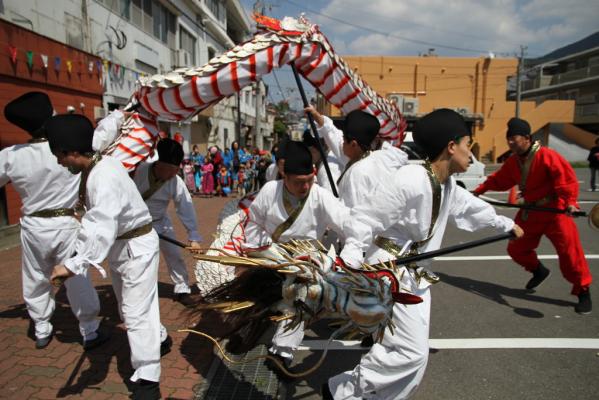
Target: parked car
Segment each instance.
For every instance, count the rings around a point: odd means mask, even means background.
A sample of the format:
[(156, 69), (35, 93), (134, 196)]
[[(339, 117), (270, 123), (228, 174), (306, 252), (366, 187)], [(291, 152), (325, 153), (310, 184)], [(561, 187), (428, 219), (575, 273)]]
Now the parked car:
[[(485, 172), (485, 165), (476, 159), (473, 154), (470, 154), (470, 164), (467, 172), (456, 174), (454, 176), (458, 185), (459, 185), (470, 191), (473, 190), (486, 179)], [(422, 152), (416, 143), (413, 141), (411, 132), (407, 132), (403, 144), (401, 145), (401, 149), (408, 154), (409, 163), (414, 163), (419, 164), (424, 163), (423, 159)]]

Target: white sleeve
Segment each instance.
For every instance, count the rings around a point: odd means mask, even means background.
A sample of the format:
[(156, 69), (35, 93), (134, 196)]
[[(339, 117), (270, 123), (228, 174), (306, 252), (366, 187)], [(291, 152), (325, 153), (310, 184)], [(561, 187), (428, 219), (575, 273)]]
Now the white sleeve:
[(123, 206), (127, 199), (122, 198), (124, 191), (105, 182), (110, 182), (110, 176), (102, 177), (97, 176), (93, 178), (104, 180), (99, 184), (93, 185), (94, 191), (87, 190), (89, 209), (83, 216), (75, 245), (76, 255), (64, 262), (65, 267), (76, 274), (82, 274), (91, 264), (98, 268), (105, 278), (105, 273), (99, 265), (107, 256), (116, 239), (118, 232), (118, 218)]
[(343, 132), (335, 127), (332, 120), (324, 115), (324, 122), (322, 126), (317, 128), (318, 133), (324, 140), (328, 147), (333, 153), (337, 158), (342, 166), (345, 166), (349, 160), (343, 152)]
[(202, 241), (202, 238), (198, 232), (196, 215), (191, 196), (184, 182), (178, 175), (173, 178), (175, 181), (175, 193), (173, 194), (173, 198), (177, 214), (180, 220), (187, 230), (189, 241)]
[(258, 194), (250, 206), (248, 220), (245, 230), (245, 243), (243, 247), (249, 250), (254, 249), (272, 244), (272, 239), (265, 229), (263, 224), (265, 223), (269, 206), (266, 200), (266, 192), (263, 188)]
[(0, 187), (2, 187), (8, 183), (9, 181), (10, 183), (10, 178), (8, 175), (8, 168), (9, 164), (8, 159), (8, 153), (7, 149), (0, 151)]
[(345, 238), (345, 245), (340, 256), (349, 265), (355, 267), (359, 267), (364, 258), (364, 251), (372, 244), (375, 237), (384, 232), (399, 221), (401, 217), (401, 210), (405, 209), (406, 201), (406, 194), (401, 190), (392, 190), (397, 185), (392, 183), (390, 188), (380, 186), (364, 197), (361, 202), (354, 207), (351, 211), (350, 223), (355, 224), (360, 223), (369, 229), (363, 235), (363, 237), (357, 237), (357, 230), (350, 228), (344, 232)]
[(124, 114), (119, 110), (115, 110), (101, 120), (99, 122), (94, 132), (92, 144), (93, 151), (101, 152), (105, 150), (109, 145), (113, 143), (120, 133), (120, 129), (124, 121)]
[(465, 189), (456, 185), (454, 198), (451, 205), (450, 217), (458, 228), (463, 230), (472, 232), (484, 228), (493, 228), (501, 232), (508, 232), (513, 229), (514, 223), (512, 219), (496, 214), (494, 208), (489, 204), (475, 196)]

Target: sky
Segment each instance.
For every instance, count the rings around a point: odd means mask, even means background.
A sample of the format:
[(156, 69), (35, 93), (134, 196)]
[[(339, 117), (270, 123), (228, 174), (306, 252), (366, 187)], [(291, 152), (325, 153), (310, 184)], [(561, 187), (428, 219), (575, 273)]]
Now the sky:
[[(480, 57), (492, 53), (497, 57), (515, 57), (520, 51), (520, 46), (526, 46), (525, 57), (535, 58), (583, 38), (599, 30), (599, 1), (595, 0), (271, 0), (262, 1), (267, 15), (280, 19), (286, 16), (298, 17), (303, 12), (311, 23), (318, 24), (339, 55), (361, 55), (414, 56), (426, 53), (432, 48), (438, 56), (469, 57)], [(271, 101), (278, 101), (282, 98), (289, 98), (294, 104), (300, 100), (290, 68), (283, 68), (276, 72), (279, 86), (272, 73), (264, 78), (269, 86)], [(256, 0), (240, 0), (250, 16)], [(305, 87), (308, 92), (313, 93), (312, 87)]]

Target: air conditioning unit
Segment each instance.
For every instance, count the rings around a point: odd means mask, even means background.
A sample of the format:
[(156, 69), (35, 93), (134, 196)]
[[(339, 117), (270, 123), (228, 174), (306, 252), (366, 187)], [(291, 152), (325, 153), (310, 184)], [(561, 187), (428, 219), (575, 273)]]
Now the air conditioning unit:
[(455, 109), (455, 111), (463, 116), (471, 114), (469, 108), (465, 107), (459, 107)]
[(409, 114), (414, 115), (418, 113), (419, 103), (419, 99), (415, 98), (405, 98), (403, 101), (403, 108), (402, 112), (405, 114)]
[(187, 51), (183, 49), (177, 49), (176, 52), (176, 61), (177, 67), (185, 67), (192, 66), (193, 63), (194, 65), (194, 60), (192, 60), (192, 55)]
[(96, 120), (104, 118), (106, 115), (106, 110), (102, 107), (94, 106), (94, 119)]
[(399, 110), (403, 113), (403, 110), (404, 98), (402, 95), (398, 94), (391, 93), (387, 95), (387, 99), (392, 102), (396, 104)]

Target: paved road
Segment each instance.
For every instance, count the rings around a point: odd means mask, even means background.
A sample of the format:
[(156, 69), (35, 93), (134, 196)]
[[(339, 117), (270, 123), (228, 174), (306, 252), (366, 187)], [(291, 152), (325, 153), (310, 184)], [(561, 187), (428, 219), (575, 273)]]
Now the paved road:
[[(431, 355), (425, 378), (415, 399), (596, 399), (599, 388), (599, 347), (570, 349), (578, 343), (571, 339), (599, 339), (599, 289), (593, 283), (592, 294), (596, 309), (591, 316), (579, 316), (572, 311), (575, 298), (569, 295), (569, 287), (560, 275), (556, 259), (543, 261), (554, 273), (536, 293), (527, 293), (522, 288), (529, 276), (509, 260), (496, 258), (483, 261), (448, 259), (436, 261), (433, 268), (443, 279), (432, 291)], [(0, 251), (0, 390), (0, 398), (24, 399), (82, 398), (89, 399), (127, 399), (129, 394), (127, 382), (131, 369), (125, 332), (116, 312), (116, 304), (109, 282), (95, 277), (94, 282), (101, 297), (103, 322), (113, 333), (113, 339), (107, 346), (84, 355), (78, 341), (78, 332), (63, 291), (57, 294), (58, 304), (53, 322), (57, 330), (56, 338), (45, 351), (35, 350), (28, 318), (21, 296), (20, 247)], [(184, 327), (183, 307), (172, 301), (172, 289), (165, 266), (161, 264), (159, 283), (161, 315), (175, 342), (172, 352), (163, 359), (162, 393), (166, 398), (191, 399), (206, 376), (212, 360), (212, 347), (204, 340), (175, 332), (177, 328)], [(318, 388), (328, 376), (352, 368), (360, 358), (360, 350), (333, 351), (321, 368), (307, 379), (289, 385), (287, 399), (319, 399)], [(454, 349), (460, 344), (439, 339), (480, 339), (499, 338), (508, 339), (531, 338), (566, 339), (552, 344), (567, 346), (563, 349), (509, 348), (523, 345), (523, 341), (514, 340), (501, 349)], [(210, 243), (216, 220), (224, 199), (194, 199), (206, 245)], [(599, 277), (599, 233), (590, 230), (584, 219), (578, 222), (585, 252), (596, 257), (589, 260), (593, 274)], [(505, 256), (505, 243), (500, 243), (461, 253), (454, 256)], [(298, 353), (296, 369), (310, 368), (321, 353), (306, 350)], [(480, 237), (448, 229), (444, 245), (448, 245)], [(307, 334), (306, 345), (329, 335), (331, 330), (322, 324)], [(580, 198), (599, 203), (599, 194), (582, 191)], [(550, 256), (554, 254), (550, 244), (543, 240), (539, 253)], [(588, 182), (588, 169), (578, 170), (582, 181)], [(185, 240), (181, 226), (177, 223), (178, 239)], [(467, 344), (481, 346), (487, 344), (468, 340)], [(583, 203), (583, 209), (589, 210), (591, 203)], [(187, 257), (191, 272), (193, 260)], [(513, 211), (506, 210), (505, 215), (513, 215)]]
[[(454, 254), (433, 263), (433, 269), (441, 278), (441, 282), (432, 288), (431, 352), (426, 374), (415, 399), (471, 400), (484, 399), (513, 399), (578, 400), (599, 398), (599, 291), (596, 284), (592, 284), (592, 296), (596, 309), (591, 315), (581, 316), (572, 311), (577, 298), (569, 294), (570, 287), (562, 277), (550, 243), (543, 238), (538, 253), (552, 257), (542, 262), (553, 272), (549, 279), (532, 294), (523, 289), (530, 275), (506, 257), (505, 243), (498, 243)], [(351, 369), (358, 361), (362, 352), (358, 350), (332, 351), (323, 366), (306, 380), (296, 382), (287, 388), (287, 399), (319, 399), (320, 384), (329, 376)], [(578, 218), (577, 223), (593, 276), (599, 276), (599, 233), (588, 226), (586, 219)], [(490, 231), (479, 235), (464, 233), (448, 227), (443, 246), (455, 244), (494, 234)], [(308, 369), (316, 362), (319, 352), (300, 351), (296, 360), (296, 370)], [(589, 211), (593, 202), (599, 202), (599, 193), (581, 192), (582, 209)], [(304, 343), (309, 346), (320, 338), (313, 332), (309, 332)], [(494, 345), (487, 340), (476, 341), (467, 339), (493, 339), (514, 339)], [(319, 325), (315, 330), (321, 335), (330, 334), (331, 330)], [(491, 259), (474, 261), (461, 258), (485, 255)], [(523, 338), (538, 339), (542, 338), (559, 339), (549, 343), (536, 340), (523, 341)], [(581, 349), (573, 348), (579, 345), (578, 339), (591, 339)], [(500, 214), (513, 217), (516, 211), (501, 209)], [(471, 349), (455, 349), (464, 345), (475, 347)], [(487, 346), (504, 346), (507, 348), (477, 348)], [(499, 199), (505, 199), (505, 194), (492, 195)], [(538, 347), (556, 346), (565, 348), (531, 348)], [(449, 339), (466, 339), (459, 342)]]

